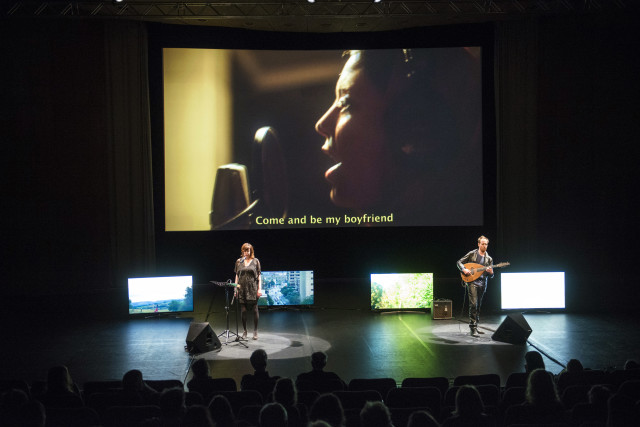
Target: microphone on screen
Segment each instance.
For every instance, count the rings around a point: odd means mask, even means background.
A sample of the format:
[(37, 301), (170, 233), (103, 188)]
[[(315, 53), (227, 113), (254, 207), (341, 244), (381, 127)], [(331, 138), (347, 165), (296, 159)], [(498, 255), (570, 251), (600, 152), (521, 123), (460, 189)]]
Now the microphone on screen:
[(252, 147), (252, 165), (250, 177), (247, 173), (247, 167), (241, 164), (233, 163), (220, 166), (216, 173), (210, 215), (211, 230), (230, 229), (247, 229), (251, 227), (253, 218), (257, 216), (272, 218), (286, 218), (288, 209), (288, 187), (286, 165), (279, 140), (273, 128), (269, 127), (262, 127), (255, 134)]
[(225, 229), (247, 229), (251, 224), (251, 219), (250, 215), (252, 210), (258, 204), (258, 200), (251, 202), (250, 197), (246, 166), (234, 163), (221, 166), (217, 169), (212, 199), (212, 208), (210, 212), (210, 224), (212, 230)]
[(272, 127), (267, 126), (259, 129), (255, 133), (252, 150), (252, 161), (251, 178), (253, 199), (260, 200), (257, 210), (260, 215), (270, 218), (286, 218), (288, 211), (289, 195), (286, 164), (278, 135)]

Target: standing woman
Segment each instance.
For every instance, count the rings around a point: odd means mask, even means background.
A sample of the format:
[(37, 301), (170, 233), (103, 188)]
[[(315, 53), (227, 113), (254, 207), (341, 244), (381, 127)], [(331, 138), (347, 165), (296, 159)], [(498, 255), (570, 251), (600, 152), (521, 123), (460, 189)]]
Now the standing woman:
[(254, 249), (252, 245), (248, 243), (244, 243), (241, 248), (241, 257), (235, 262), (235, 282), (239, 284), (237, 290), (237, 294), (241, 308), (241, 318), (244, 331), (242, 337), (245, 340), (247, 336), (247, 311), (253, 311), (254, 315), (254, 328), (253, 339), (258, 340), (258, 324), (259, 318), (258, 299), (262, 293), (262, 289), (261, 266), (259, 260), (255, 258)]

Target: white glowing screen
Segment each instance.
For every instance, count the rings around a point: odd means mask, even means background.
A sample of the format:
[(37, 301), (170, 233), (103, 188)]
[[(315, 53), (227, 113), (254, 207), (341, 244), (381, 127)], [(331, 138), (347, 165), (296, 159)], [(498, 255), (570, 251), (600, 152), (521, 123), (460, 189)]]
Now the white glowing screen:
[(565, 308), (565, 276), (564, 272), (530, 272), (528, 273), (501, 273), (501, 293), (502, 309), (516, 309), (527, 308), (531, 309), (550, 308)]

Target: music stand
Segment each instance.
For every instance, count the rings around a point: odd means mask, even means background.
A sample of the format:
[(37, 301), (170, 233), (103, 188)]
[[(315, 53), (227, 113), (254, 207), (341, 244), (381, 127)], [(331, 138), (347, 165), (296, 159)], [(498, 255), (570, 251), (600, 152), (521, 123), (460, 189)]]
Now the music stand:
[[(221, 343), (228, 346), (230, 336), (233, 335), (236, 337), (232, 342), (237, 342), (248, 348), (247, 344), (242, 341), (238, 333), (238, 316), (239, 306), (238, 302), (235, 297), (235, 290), (239, 284), (233, 283), (229, 280), (228, 282), (222, 282), (211, 281), (209, 282), (224, 288), (225, 292), (225, 301), (226, 323), (226, 327), (225, 331), (218, 335), (218, 338), (225, 336), (225, 342)], [(230, 330), (229, 319), (229, 313), (230, 307), (233, 303), (233, 300), (236, 300), (236, 331), (235, 333)], [(234, 295), (232, 300), (230, 304), (229, 297), (229, 292), (230, 288), (234, 290)]]

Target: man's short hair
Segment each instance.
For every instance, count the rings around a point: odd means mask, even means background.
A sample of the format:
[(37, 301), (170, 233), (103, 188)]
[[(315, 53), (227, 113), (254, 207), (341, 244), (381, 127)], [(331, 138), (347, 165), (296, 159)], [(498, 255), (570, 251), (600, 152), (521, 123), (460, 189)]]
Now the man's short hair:
[(311, 362), (313, 369), (318, 370), (319, 370), (323, 369), (326, 365), (327, 361), (327, 354), (321, 351), (317, 351), (319, 352), (314, 352), (311, 356)]
[(267, 363), (267, 359), (268, 359), (266, 351), (263, 350), (263, 349), (259, 349), (254, 351), (250, 357), (250, 362), (254, 369), (262, 368), (266, 368)]

